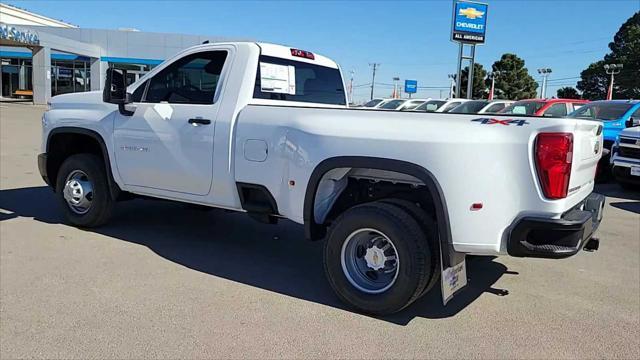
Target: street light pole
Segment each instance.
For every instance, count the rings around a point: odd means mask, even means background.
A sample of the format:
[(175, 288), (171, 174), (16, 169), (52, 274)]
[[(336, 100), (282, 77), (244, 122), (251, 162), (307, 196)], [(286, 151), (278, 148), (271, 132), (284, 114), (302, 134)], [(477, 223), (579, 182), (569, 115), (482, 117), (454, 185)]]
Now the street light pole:
[(605, 64), (604, 66), (605, 72), (611, 76), (610, 84), (609, 85), (607, 95), (607, 100), (612, 100), (613, 89), (614, 81), (614, 75), (619, 74), (623, 67), (623, 64)]
[(491, 84), (490, 91), (488, 96), (488, 100), (493, 100), (494, 96), (495, 86), (495, 80), (496, 76), (499, 76), (501, 72), (499, 71), (493, 71), (495, 72), (491, 72), (487, 75), (491, 78)]
[(539, 68), (541, 69), (537, 69), (538, 73), (542, 75), (543, 79), (543, 81), (541, 89), (541, 98), (545, 98), (546, 96), (547, 79), (550, 74), (552, 73), (552, 69), (550, 68)]
[(380, 65), (379, 63), (371, 63), (368, 65), (372, 66), (372, 76), (371, 89), (370, 100), (373, 100), (374, 93), (375, 79), (375, 78), (377, 67), (381, 66)]

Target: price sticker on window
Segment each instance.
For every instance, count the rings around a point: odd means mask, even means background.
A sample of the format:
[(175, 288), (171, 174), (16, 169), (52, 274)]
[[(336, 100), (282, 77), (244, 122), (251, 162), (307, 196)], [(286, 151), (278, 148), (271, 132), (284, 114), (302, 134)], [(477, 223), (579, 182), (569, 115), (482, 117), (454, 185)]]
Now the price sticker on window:
[(279, 93), (295, 95), (296, 91), (295, 71), (295, 67), (290, 65), (282, 65), (260, 62), (260, 77), (261, 91), (271, 93)]

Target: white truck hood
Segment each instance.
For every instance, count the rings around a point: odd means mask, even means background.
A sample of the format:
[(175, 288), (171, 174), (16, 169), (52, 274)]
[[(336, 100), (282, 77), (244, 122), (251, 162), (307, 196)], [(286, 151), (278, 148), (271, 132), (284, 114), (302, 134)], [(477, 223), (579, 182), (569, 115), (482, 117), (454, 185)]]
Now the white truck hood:
[(619, 135), (621, 136), (637, 138), (640, 138), (640, 126), (634, 126), (636, 127), (627, 128), (622, 131)]

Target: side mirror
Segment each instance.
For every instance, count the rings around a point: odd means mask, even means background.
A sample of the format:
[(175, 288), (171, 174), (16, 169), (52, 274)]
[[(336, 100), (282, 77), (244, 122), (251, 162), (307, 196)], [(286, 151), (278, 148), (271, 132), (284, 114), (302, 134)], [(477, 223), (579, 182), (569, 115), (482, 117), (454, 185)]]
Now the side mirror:
[(625, 122), (625, 127), (631, 127), (640, 126), (640, 120), (639, 118), (631, 117)]
[(105, 85), (103, 92), (103, 101), (107, 103), (117, 104), (121, 114), (128, 116), (133, 115), (133, 112), (125, 109), (124, 105), (131, 103), (130, 94), (126, 92), (127, 86), (126, 87), (127, 71), (123, 69), (117, 69), (110, 67), (107, 71)]

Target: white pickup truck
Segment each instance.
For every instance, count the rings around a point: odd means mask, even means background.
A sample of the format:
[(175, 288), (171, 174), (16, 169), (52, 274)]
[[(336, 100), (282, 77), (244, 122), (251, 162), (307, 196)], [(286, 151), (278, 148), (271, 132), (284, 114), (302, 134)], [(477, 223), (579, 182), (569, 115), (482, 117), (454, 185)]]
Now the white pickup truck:
[(117, 201), (140, 195), (244, 212), (261, 221), (275, 222), (282, 217), (303, 225), (307, 239), (325, 239), (324, 265), (329, 283), (341, 299), (364, 313), (387, 314), (402, 310), (440, 281), (445, 302), (467, 283), (464, 254), (559, 258), (597, 247), (598, 240), (591, 237), (601, 220), (604, 197), (593, 192), (595, 168), (602, 153), (602, 124), (589, 120), (399, 112), (383, 112), (348, 108), (340, 69), (333, 60), (307, 51), (263, 43), (237, 42), (205, 44), (189, 48), (158, 66), (126, 89), (124, 71), (109, 68), (105, 91), (54, 96), (43, 118), (42, 154), (37, 159), (42, 178), (54, 189), (68, 222), (78, 227), (93, 227), (107, 223)]

